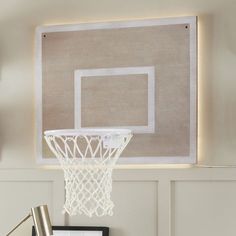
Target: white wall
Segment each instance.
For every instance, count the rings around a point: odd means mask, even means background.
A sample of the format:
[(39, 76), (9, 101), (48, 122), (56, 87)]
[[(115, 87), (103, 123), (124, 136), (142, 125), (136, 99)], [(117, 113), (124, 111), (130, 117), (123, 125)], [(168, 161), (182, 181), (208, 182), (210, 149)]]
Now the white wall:
[(0, 109), (1, 114), (0, 129), (1, 140), (0, 144), (1, 156), (0, 168), (25, 167), (35, 167), (35, 145), (34, 82), (34, 32), (37, 25), (105, 21), (128, 19), (193, 15), (199, 16), (199, 159), (202, 164), (225, 164), (230, 165), (236, 163), (236, 158), (234, 157), (236, 140), (236, 132), (235, 86), (236, 39), (235, 22), (236, 0), (128, 0), (124, 2), (115, 0), (100, 0), (98, 5), (94, 0), (44, 0), (38, 1), (22, 0), (1, 1), (0, 14), (0, 62), (1, 66), (0, 83)]
[[(235, 89), (236, 37), (235, 25), (236, 19), (236, 0), (128, 0), (124, 1), (110, 0), (95, 1), (91, 0), (42, 0), (38, 1), (24, 0), (9, 0), (1, 2), (0, 7), (0, 167), (0, 235), (4, 233), (22, 217), (32, 205), (48, 202), (54, 224), (63, 224), (64, 219), (59, 210), (63, 202), (63, 189), (62, 172), (35, 168), (39, 168), (35, 163), (35, 129), (34, 98), (34, 31), (36, 26), (46, 24), (74, 23), (162, 17), (194, 15), (199, 15), (199, 137), (199, 163), (210, 165), (235, 165), (236, 129)], [(236, 205), (235, 201), (236, 191), (236, 170), (232, 168), (191, 168), (185, 169), (179, 166), (179, 169), (133, 170), (135, 169), (116, 170), (113, 197), (116, 205), (114, 218), (89, 219), (81, 217), (66, 218), (65, 223), (79, 225), (95, 225), (100, 224), (110, 226), (112, 231), (112, 236), (121, 236), (144, 235), (151, 236), (228, 235), (235, 235)], [(30, 229), (31, 221), (20, 228), (14, 235), (30, 235)]]

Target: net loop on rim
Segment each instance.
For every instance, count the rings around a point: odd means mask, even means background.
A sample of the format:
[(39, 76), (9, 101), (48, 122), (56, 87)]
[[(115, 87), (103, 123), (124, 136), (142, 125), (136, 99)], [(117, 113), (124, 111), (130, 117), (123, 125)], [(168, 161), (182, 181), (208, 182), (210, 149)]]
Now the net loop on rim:
[(112, 185), (112, 171), (120, 155), (132, 137), (131, 131), (127, 129), (80, 129), (78, 130), (60, 130), (46, 131), (44, 132), (46, 141), (50, 149), (58, 159), (64, 172), (66, 196), (64, 207), (64, 211), (70, 215), (83, 214), (90, 216), (96, 215), (97, 216), (112, 215), (114, 205), (111, 199)]

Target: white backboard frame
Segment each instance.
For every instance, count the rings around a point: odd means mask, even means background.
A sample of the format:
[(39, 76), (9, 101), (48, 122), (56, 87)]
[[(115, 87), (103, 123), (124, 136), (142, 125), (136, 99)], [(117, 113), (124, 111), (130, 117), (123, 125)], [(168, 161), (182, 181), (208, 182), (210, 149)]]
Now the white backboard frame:
[[(104, 76), (125, 75), (136, 75), (143, 74), (147, 75), (148, 79), (148, 115), (147, 113), (148, 119), (148, 126), (124, 126), (108, 127), (111, 128), (123, 128), (132, 130), (133, 133), (155, 133), (155, 92), (154, 88), (155, 84), (155, 68), (152, 66), (149, 67), (134, 67), (112, 68), (92, 69), (80, 70), (76, 70), (74, 74), (75, 94), (75, 129), (84, 128), (90, 128), (88, 127), (82, 127), (81, 122), (81, 79), (84, 77)], [(91, 127), (95, 129), (98, 128), (107, 128), (105, 127)]]
[(105, 29), (113, 29), (146, 26), (168, 25), (185, 24), (189, 24), (190, 32), (189, 45), (190, 55), (190, 131), (189, 140), (190, 144), (188, 156), (152, 157), (135, 157), (127, 158), (123, 157), (119, 159), (119, 164), (174, 164), (187, 164), (196, 163), (197, 159), (197, 16), (189, 16), (187, 17), (166, 18), (160, 19), (153, 19), (139, 20), (98, 23), (89, 23), (65, 25), (41, 26), (36, 29), (36, 55), (35, 76), (36, 80), (35, 84), (36, 98), (36, 135), (37, 133), (36, 142), (37, 162), (41, 164), (58, 164), (57, 158), (44, 158), (42, 155), (42, 78), (42, 34), (49, 32), (84, 31), (82, 30)]

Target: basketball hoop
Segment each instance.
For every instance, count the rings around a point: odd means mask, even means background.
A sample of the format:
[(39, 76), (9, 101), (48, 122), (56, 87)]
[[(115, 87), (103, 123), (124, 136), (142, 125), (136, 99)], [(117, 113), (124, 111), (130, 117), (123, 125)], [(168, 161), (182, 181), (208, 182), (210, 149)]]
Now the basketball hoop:
[(49, 147), (59, 161), (64, 172), (66, 196), (64, 207), (64, 211), (70, 215), (85, 214), (90, 217), (95, 216), (113, 215), (113, 208), (114, 204), (111, 200), (112, 182), (112, 171), (120, 155), (129, 142), (132, 136), (131, 131), (127, 129), (79, 129), (77, 130), (53, 130), (44, 132), (46, 141)]

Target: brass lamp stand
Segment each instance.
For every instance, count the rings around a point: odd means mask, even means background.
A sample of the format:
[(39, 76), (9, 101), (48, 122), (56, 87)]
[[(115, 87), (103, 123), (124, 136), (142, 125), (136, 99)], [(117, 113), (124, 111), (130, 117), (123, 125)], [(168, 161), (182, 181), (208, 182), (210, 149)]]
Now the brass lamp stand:
[(46, 205), (42, 205), (34, 208), (31, 208), (31, 212), (16, 225), (11, 231), (6, 234), (6, 236), (8, 236), (24, 222), (29, 218), (32, 216), (37, 236), (52, 236), (53, 234), (52, 228), (49, 215), (47, 206)]

